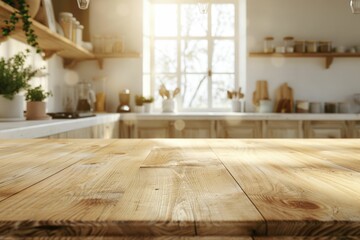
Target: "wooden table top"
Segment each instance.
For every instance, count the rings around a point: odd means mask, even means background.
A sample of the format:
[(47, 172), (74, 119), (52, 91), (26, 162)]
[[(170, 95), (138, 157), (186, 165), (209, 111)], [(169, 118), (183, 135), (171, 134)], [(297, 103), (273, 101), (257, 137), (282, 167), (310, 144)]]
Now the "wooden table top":
[(360, 237), (360, 140), (353, 139), (331, 140), (286, 140), (172, 139), (66, 140), (33, 139), (29, 140), (0, 140), (0, 236), (33, 237), (62, 236), (67, 237), (106, 236), (110, 237), (123, 236), (132, 237), (136, 236), (151, 237), (185, 236), (187, 238), (212, 236), (216, 239), (238, 236), (243, 237), (238, 239), (265, 239), (269, 236), (347, 236)]

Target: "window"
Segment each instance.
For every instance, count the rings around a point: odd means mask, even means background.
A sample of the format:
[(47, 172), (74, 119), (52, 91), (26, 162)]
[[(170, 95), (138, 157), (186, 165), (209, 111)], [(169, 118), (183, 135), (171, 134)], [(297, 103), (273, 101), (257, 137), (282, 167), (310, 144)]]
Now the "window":
[(155, 96), (155, 104), (158, 109), (161, 105), (161, 98), (157, 91), (163, 83), (169, 90), (173, 90), (177, 87), (181, 87), (181, 98), (178, 98), (178, 108), (183, 111), (220, 110), (229, 108), (226, 90), (238, 88), (238, 44), (236, 40), (238, 35), (237, 10), (236, 0), (218, 1), (212, 0), (207, 14), (201, 14), (196, 1), (190, 2), (171, 1), (161, 2), (153, 1), (144, 5), (148, 11), (144, 15), (145, 20), (144, 43), (144, 59), (148, 59), (144, 64), (144, 93)]

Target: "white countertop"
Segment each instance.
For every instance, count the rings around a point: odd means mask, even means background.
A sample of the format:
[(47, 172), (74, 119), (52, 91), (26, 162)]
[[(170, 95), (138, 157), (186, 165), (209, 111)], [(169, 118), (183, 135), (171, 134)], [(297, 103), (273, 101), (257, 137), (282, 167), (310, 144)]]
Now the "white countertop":
[(306, 120), (337, 121), (335, 120), (342, 121), (346, 120), (349, 121), (360, 120), (360, 114), (315, 114), (293, 113), (289, 114), (281, 113), (245, 113), (223, 112), (184, 112), (180, 113), (127, 113), (121, 114), (120, 119), (123, 120), (176, 120), (180, 119), (185, 120), (295, 120), (299, 121)]
[(74, 130), (121, 120), (127, 120), (131, 121), (142, 120), (222, 120), (282, 120), (307, 121), (360, 121), (360, 114), (301, 114), (257, 113), (244, 113), (222, 112), (185, 112), (181, 113), (125, 113), (121, 114), (115, 113), (103, 114), (99, 114), (95, 117), (72, 119), (60, 119), (33, 121), (5, 122), (0, 122), (0, 138), (6, 139), (15, 138), (37, 138)]
[(9, 138), (37, 138), (51, 135), (69, 131), (98, 125), (118, 121), (120, 118), (120, 114), (115, 113), (113, 114), (98, 114), (94, 117), (83, 118), (75, 119), (59, 119), (45, 120), (29, 121), (7, 122), (0, 122), (0, 138), (6, 139)]

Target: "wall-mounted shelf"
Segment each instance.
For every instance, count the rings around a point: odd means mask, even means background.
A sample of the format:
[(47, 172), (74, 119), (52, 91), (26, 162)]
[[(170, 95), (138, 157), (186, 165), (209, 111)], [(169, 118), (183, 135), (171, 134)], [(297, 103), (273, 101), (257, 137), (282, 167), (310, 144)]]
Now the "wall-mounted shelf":
[(105, 59), (111, 59), (132, 58), (140, 58), (141, 56), (141, 54), (136, 52), (126, 52), (122, 53), (111, 53), (107, 54), (103, 53), (104, 54), (96, 53), (95, 52), (94, 57), (88, 58), (78, 59), (74, 59), (70, 61), (66, 61), (66, 63), (65, 67), (69, 68), (73, 68), (78, 63), (82, 61), (89, 60), (96, 60), (98, 63), (100, 69), (103, 69), (103, 63)]
[(325, 60), (325, 66), (327, 70), (330, 67), (332, 63), (334, 58), (360, 58), (360, 53), (272, 53), (254, 52), (250, 52), (249, 56), (252, 57), (275, 57), (296, 58), (324, 58)]
[[(94, 54), (83, 48), (78, 46), (74, 43), (68, 39), (56, 33), (52, 32), (49, 28), (45, 26), (33, 19), (31, 19), (33, 27), (35, 33), (38, 37), (37, 42), (38, 40), (39, 45), (44, 51), (44, 59), (51, 57), (54, 53), (66, 59), (74, 59), (95, 58)], [(9, 18), (10, 15), (15, 9), (0, 0), (0, 28), (3, 24), (3, 21)], [(10, 37), (20, 41), (21, 42), (26, 43), (26, 37), (19, 24), (15, 31), (11, 33)]]

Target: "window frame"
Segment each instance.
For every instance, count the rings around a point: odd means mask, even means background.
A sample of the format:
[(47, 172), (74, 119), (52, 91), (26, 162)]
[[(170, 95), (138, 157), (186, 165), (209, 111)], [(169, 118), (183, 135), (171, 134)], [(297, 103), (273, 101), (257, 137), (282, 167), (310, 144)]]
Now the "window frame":
[[(235, 53), (234, 58), (234, 72), (224, 73), (219, 72), (214, 74), (234, 74), (234, 88), (239, 90), (240, 84), (240, 59), (239, 55), (240, 53), (240, 45), (239, 41), (240, 37), (239, 10), (239, 0), (212, 0), (209, 7), (207, 17), (208, 31), (207, 36), (201, 37), (197, 37), (181, 36), (181, 4), (197, 3), (197, 1), (191, 0), (149, 0), (149, 6), (150, 12), (149, 31), (148, 35), (144, 34), (144, 38), (148, 38), (150, 49), (149, 53), (150, 55), (148, 61), (150, 61), (150, 72), (144, 71), (143, 75), (148, 75), (144, 79), (150, 80), (150, 84), (146, 84), (151, 88), (143, 91), (145, 95), (149, 95), (156, 96), (158, 93), (158, 89), (155, 89), (156, 83), (156, 75), (161, 75), (155, 71), (155, 40), (176, 40), (177, 50), (177, 68), (175, 73), (161, 73), (163, 75), (175, 76), (177, 80), (177, 86), (181, 87), (182, 77), (186, 73), (182, 72), (181, 51), (182, 40), (206, 40), (208, 44), (208, 73), (212, 66), (212, 58), (214, 51), (214, 42), (219, 39), (222, 40), (232, 40), (234, 43), (234, 49)], [(211, 24), (212, 10), (211, 3), (234, 4), (235, 17), (234, 36), (230, 37), (212, 36), (212, 29)], [(177, 36), (171, 37), (155, 36), (155, 23), (154, 4), (176, 4), (177, 20)], [(229, 111), (231, 108), (230, 100), (228, 105), (221, 108), (216, 108), (212, 106), (212, 93), (213, 95), (212, 86), (212, 77), (208, 75), (207, 87), (208, 97), (207, 108), (183, 108), (182, 103), (182, 97), (177, 97), (178, 112), (204, 112), (215, 111), (213, 112)], [(160, 110), (158, 105), (156, 110)], [(201, 73), (205, 75), (206, 73)]]

